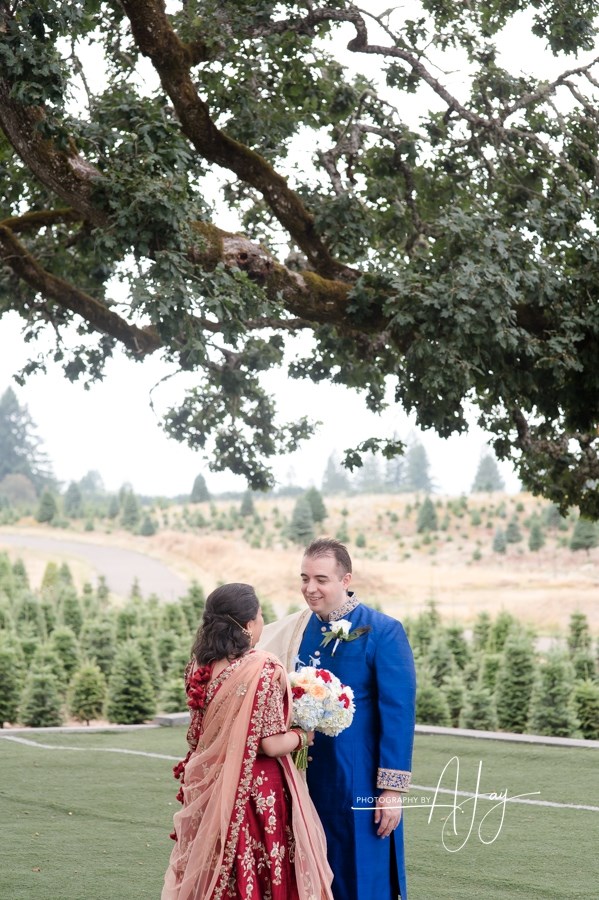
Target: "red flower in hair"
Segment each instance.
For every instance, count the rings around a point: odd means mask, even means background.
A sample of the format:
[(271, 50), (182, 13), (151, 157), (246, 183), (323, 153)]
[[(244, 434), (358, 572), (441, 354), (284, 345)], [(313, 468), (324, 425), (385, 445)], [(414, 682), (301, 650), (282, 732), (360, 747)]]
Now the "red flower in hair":
[(292, 695), (294, 699), (298, 699), (302, 697), (306, 692), (304, 688), (300, 686), (294, 686), (292, 689)]

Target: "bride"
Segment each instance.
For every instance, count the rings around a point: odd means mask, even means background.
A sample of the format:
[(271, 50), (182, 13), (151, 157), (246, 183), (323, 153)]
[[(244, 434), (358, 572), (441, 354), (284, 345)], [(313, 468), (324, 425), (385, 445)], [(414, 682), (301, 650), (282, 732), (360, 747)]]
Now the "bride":
[(188, 734), (189, 754), (174, 770), (183, 783), (178, 796), (184, 807), (174, 815), (174, 847), (166, 874), (161, 900), (332, 900), (330, 869), (327, 862), (325, 836), (305, 784), (292, 763), (289, 753), (312, 742), (313, 734), (289, 728), (291, 713), (289, 679), (277, 658), (254, 648), (262, 633), (263, 619), (256, 595), (251, 585), (235, 583), (221, 586), (209, 595), (184, 678), (192, 717)]

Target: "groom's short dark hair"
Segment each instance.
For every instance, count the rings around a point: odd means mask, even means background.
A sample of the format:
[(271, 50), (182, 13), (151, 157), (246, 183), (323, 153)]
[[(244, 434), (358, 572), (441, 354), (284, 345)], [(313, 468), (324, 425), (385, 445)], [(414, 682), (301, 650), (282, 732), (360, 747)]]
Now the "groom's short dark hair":
[(352, 572), (352, 562), (346, 546), (339, 541), (331, 538), (318, 538), (312, 542), (306, 548), (304, 552), (304, 556), (315, 558), (325, 556), (333, 556), (344, 575)]

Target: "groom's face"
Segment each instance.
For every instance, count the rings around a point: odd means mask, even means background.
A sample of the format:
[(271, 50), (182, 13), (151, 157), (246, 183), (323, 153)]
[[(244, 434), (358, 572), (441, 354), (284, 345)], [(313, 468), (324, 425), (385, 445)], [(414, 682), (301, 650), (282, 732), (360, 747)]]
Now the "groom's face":
[(350, 573), (343, 573), (333, 555), (315, 557), (304, 556), (301, 569), (301, 587), (302, 593), (310, 609), (314, 612), (324, 617), (340, 606), (346, 599), (346, 593), (352, 578)]

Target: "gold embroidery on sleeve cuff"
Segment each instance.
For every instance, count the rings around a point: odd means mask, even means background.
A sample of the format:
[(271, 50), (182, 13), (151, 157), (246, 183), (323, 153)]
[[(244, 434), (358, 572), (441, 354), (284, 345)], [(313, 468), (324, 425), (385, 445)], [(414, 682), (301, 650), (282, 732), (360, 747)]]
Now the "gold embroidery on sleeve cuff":
[(411, 772), (391, 769), (379, 768), (377, 775), (377, 788), (395, 790), (407, 793), (410, 787), (411, 776)]

